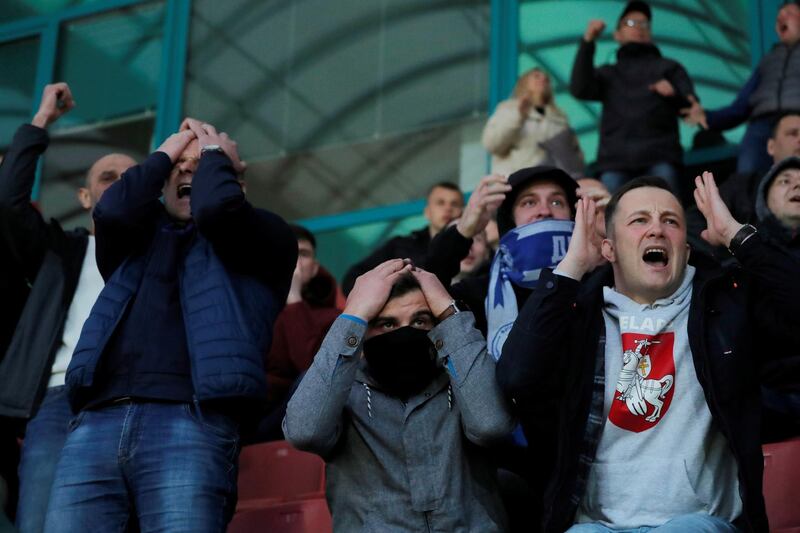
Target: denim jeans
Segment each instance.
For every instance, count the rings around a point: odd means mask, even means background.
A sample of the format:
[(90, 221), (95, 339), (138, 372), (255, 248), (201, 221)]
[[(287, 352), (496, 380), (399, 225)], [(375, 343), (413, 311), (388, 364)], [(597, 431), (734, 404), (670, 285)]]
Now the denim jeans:
[(660, 177), (666, 181), (676, 194), (681, 195), (681, 190), (679, 181), (678, 170), (674, 165), (666, 162), (661, 162), (652, 165), (639, 171), (634, 172), (611, 170), (602, 172), (599, 179), (609, 190), (612, 194), (626, 182), (640, 176), (656, 176)]
[(58, 464), (44, 530), (49, 533), (83, 531), (125, 531), (131, 521), (137, 522), (141, 533), (160, 531), (179, 532), (224, 532), (235, 508), (239, 445), (238, 426), (223, 414), (199, 410), (196, 405), (147, 402), (122, 402), (95, 410), (84, 410), (74, 418)]
[(66, 439), (69, 422), (73, 417), (64, 386), (48, 388), (37, 414), (27, 423), (19, 467), (20, 492), (17, 508), (16, 525), (21, 533), (41, 533), (43, 530), (50, 492), (59, 455)]
[(773, 160), (767, 151), (767, 143), (771, 136), (773, 125), (776, 119), (771, 116), (752, 119), (748, 124), (739, 146), (739, 154), (737, 160), (737, 173), (757, 173), (761, 175), (765, 174), (773, 164)]
[(645, 533), (649, 532), (658, 533), (736, 533), (740, 531), (737, 527), (722, 519), (704, 514), (689, 514), (676, 517), (658, 527), (643, 527), (628, 529), (612, 529), (602, 525), (594, 523), (577, 524), (568, 529), (566, 533)]

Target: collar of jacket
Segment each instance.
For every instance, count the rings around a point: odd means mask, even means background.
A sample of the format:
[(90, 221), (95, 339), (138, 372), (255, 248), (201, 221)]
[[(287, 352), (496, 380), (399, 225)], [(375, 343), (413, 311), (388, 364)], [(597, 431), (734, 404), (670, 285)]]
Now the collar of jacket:
[[(442, 372), (427, 386), (419, 393), (414, 396), (410, 397), (406, 403), (406, 413), (410, 412), (417, 406), (422, 404), (437, 394), (448, 386), (450, 382), (448, 372), (442, 368)], [(366, 369), (367, 362), (365, 358), (362, 358), (356, 371), (355, 381), (368, 386), (372, 389), (382, 392), (381, 385), (370, 376)]]
[(652, 56), (653, 57), (661, 57), (661, 53), (656, 45), (652, 43), (628, 43), (619, 47), (617, 54), (618, 60), (632, 59), (642, 57)]

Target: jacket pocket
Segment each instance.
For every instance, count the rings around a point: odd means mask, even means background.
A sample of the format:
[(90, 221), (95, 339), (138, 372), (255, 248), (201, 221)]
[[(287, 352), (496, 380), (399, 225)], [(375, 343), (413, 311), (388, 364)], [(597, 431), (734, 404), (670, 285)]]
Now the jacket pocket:
[[(616, 463), (601, 463), (592, 465), (586, 494), (582, 507), (593, 518), (606, 520), (620, 527), (637, 527), (643, 525), (660, 525), (674, 516), (707, 510), (707, 505), (698, 495), (689, 478), (685, 462), (679, 458), (673, 459), (642, 459)], [(638, 526), (632, 523), (638, 521)]]

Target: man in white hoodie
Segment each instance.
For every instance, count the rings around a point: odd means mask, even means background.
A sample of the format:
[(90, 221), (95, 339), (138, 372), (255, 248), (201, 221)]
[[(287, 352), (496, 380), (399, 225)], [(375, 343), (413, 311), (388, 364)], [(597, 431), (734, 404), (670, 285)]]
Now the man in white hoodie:
[[(544, 531), (601, 532), (629, 530), (686, 531), (768, 531), (761, 489), (763, 467), (758, 430), (760, 425), (760, 366), (768, 360), (785, 356), (760, 351), (761, 338), (800, 326), (800, 287), (794, 261), (763, 239), (755, 227), (737, 222), (722, 201), (710, 172), (696, 179), (695, 199), (709, 227), (702, 235), (710, 244), (727, 246), (740, 266), (722, 267), (700, 254), (689, 255), (684, 209), (664, 181), (658, 178), (638, 178), (621, 187), (606, 208), (606, 235), (599, 250), (593, 243), (595, 203), (581, 199), (569, 250), (554, 271), (542, 273), (537, 288), (525, 304), (505, 344), (496, 372), (502, 389), (514, 401), (523, 421), (535, 419), (537, 429), (549, 423), (559, 451), (545, 502)], [(791, 355), (797, 347), (788, 346), (786, 353)]]

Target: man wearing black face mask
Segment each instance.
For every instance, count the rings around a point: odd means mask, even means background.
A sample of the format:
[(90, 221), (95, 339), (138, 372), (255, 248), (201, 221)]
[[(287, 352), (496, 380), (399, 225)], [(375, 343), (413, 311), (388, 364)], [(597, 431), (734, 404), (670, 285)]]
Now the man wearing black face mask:
[(435, 275), (413, 267), (406, 261), (395, 258), (358, 277), (349, 296), (345, 311), (333, 324), (311, 366), (288, 405), (283, 425), (286, 437), (295, 447), (319, 454), (327, 461), (327, 495), (336, 531), (417, 531), (424, 530), (505, 531), (506, 518), (495, 484), (495, 472), (483, 447), (509, 433), (515, 425), (496, 387), (494, 359), (487, 353), (485, 340), (475, 327), (473, 314), (457, 306)]

